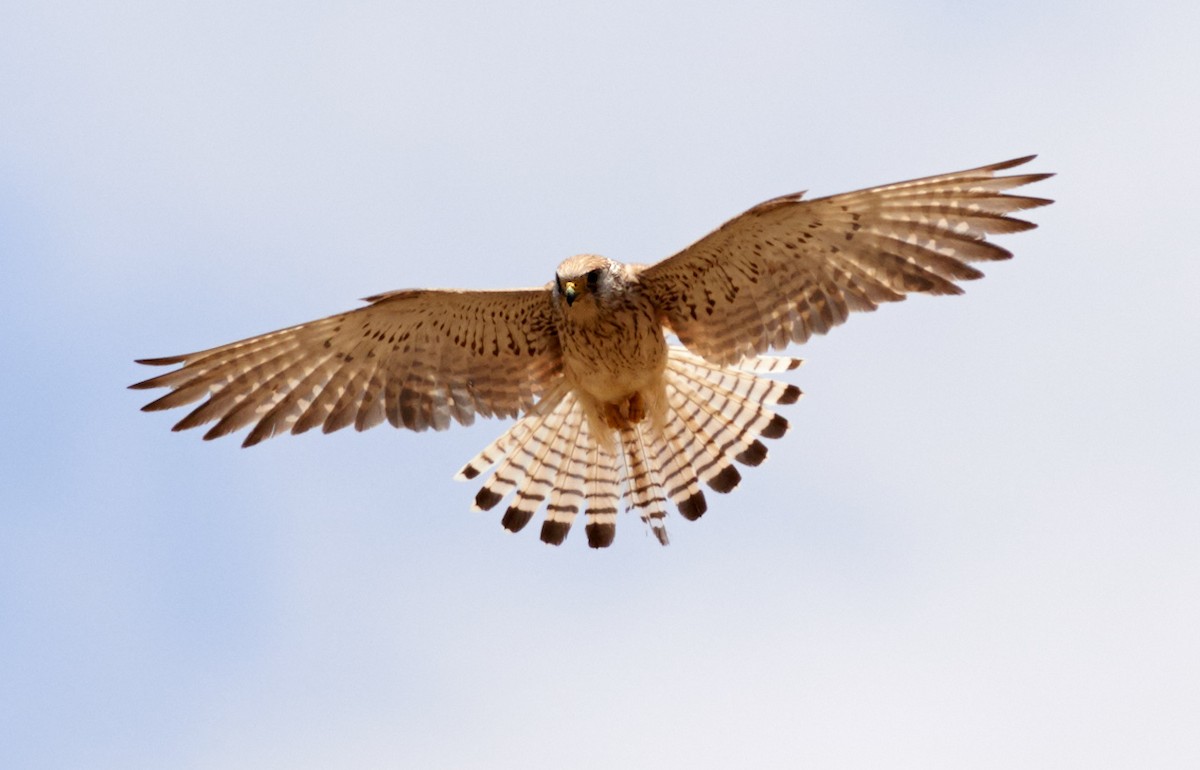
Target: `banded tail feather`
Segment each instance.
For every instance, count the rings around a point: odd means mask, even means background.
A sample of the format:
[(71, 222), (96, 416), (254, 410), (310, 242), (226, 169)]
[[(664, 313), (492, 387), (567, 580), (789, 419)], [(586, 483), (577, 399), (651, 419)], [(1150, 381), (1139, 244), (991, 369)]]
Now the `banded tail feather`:
[[(666, 509), (662, 506), (666, 496), (661, 484), (661, 450), (663, 441), (648, 424), (639, 423), (620, 431), (621, 445), (625, 459), (625, 471), (626, 485), (630, 506), (639, 510), (642, 520), (651, 530), (661, 544), (666, 545), (668, 541), (665, 525)], [(650, 442), (646, 441), (647, 433), (651, 433)], [(650, 446), (656, 450), (652, 455)]]
[[(622, 496), (620, 460), (597, 440), (591, 439), (588, 448), (588, 477), (585, 486), (585, 498), (587, 507), (585, 528), (590, 546), (596, 548), (605, 547), (610, 544), (615, 536), (615, 526)], [(562, 532), (563, 538), (571, 523), (568, 519)]]
[(651, 419), (614, 431), (608, 440), (592, 434), (602, 422), (588, 419), (583, 403), (565, 387), (556, 388), (539, 401), (529, 413), (467, 463), (454, 478), (469, 481), (494, 468), (475, 498), (475, 509), (490, 510), (512, 495), (501, 522), (508, 531), (519, 532), (543, 507), (546, 512), (539, 537), (548, 544), (561, 545), (579, 513), (585, 514), (588, 544), (595, 549), (612, 544), (622, 503), (628, 513), (636, 509), (647, 528), (665, 546), (669, 541), (665, 524), (668, 500), (685, 519), (696, 520), (708, 509), (701, 483), (720, 494), (733, 490), (742, 478), (734, 463), (756, 467), (766, 459), (767, 449), (760, 439), (779, 439), (788, 429), (788, 421), (764, 405), (792, 405), (801, 395), (796, 386), (759, 375), (786, 372), (800, 365), (800, 359), (765, 356), (744, 360), (735, 370), (715, 366), (681, 348), (670, 348), (664, 380), (668, 408), (661, 422)]

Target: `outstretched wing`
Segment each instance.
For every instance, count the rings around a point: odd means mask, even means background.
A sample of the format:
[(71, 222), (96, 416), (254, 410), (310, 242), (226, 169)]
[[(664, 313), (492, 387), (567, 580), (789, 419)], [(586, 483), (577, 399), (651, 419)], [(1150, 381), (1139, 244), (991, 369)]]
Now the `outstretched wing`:
[(806, 201), (798, 194), (780, 197), (755, 206), (676, 255), (643, 269), (640, 279), (683, 344), (706, 359), (724, 365), (828, 331), (855, 310), (874, 310), (880, 303), (901, 300), (910, 292), (957, 294), (963, 291), (953, 282), (978, 278), (983, 274), (967, 263), (1007, 259), (1012, 253), (985, 240), (987, 235), (1019, 232), (1037, 225), (1007, 215), (1015, 211), (1045, 205), (1051, 200), (1005, 194), (1007, 190), (1047, 178), (1052, 174), (997, 176), (996, 172), (1022, 165), (1035, 155), (978, 168)]
[(360, 431), (387, 420), (394, 426), (418, 430), (447, 428), (452, 418), (469, 425), (476, 415), (514, 416), (524, 410), (561, 376), (561, 354), (548, 289), (501, 291), (399, 291), (367, 298), (369, 306), (192, 354), (139, 361), (151, 365), (182, 365), (178, 369), (133, 385), (135, 389), (169, 387), (171, 392), (142, 408), (153, 412), (207, 399), (173, 428), (178, 431), (218, 420), (203, 438), (209, 440), (254, 424), (243, 445), (248, 446), (286, 430), (299, 434), (320, 424), (326, 433), (352, 424)]

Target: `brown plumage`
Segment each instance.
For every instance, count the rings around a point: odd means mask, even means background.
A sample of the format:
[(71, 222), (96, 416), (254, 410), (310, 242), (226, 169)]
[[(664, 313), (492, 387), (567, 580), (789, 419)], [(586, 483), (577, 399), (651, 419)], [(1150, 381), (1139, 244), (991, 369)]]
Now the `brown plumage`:
[[(768, 406), (794, 403), (801, 393), (795, 386), (762, 376), (794, 369), (800, 360), (760, 355), (829, 331), (855, 310), (870, 310), (913, 293), (958, 294), (957, 282), (982, 277), (972, 262), (1007, 259), (1012, 255), (985, 238), (1034, 228), (1011, 213), (1051, 202), (1005, 192), (1050, 174), (996, 175), (1031, 160), (1032, 156), (985, 167), (806, 201), (798, 194), (773, 199), (752, 208), (672, 257), (649, 267), (627, 265), (595, 255), (575, 256), (561, 263), (552, 282), (543, 288), (500, 291), (400, 291), (369, 297), (364, 308), (191, 354), (140, 362), (179, 367), (131, 387), (171, 389), (143, 409), (155, 411), (203, 401), (174, 427), (179, 431), (216, 421), (203, 437), (209, 440), (250, 426), (246, 447), (284, 431), (300, 433), (320, 425), (325, 433), (351, 425), (361, 431), (385, 421), (416, 431), (472, 423), (476, 415), (521, 418), (461, 469), (457, 478), (472, 479), (495, 467), (476, 497), (476, 508), (490, 509), (510, 497), (502, 524), (519, 531), (544, 507), (541, 540), (559, 545), (581, 511), (590, 546), (610, 545), (621, 504), (636, 510), (664, 545), (667, 501), (689, 520), (708, 510), (702, 485), (723, 494), (737, 486), (741, 476), (735, 465), (758, 466), (768, 454), (762, 440), (782, 437), (788, 423)], [(667, 345), (668, 333), (675, 333), (686, 349)]]

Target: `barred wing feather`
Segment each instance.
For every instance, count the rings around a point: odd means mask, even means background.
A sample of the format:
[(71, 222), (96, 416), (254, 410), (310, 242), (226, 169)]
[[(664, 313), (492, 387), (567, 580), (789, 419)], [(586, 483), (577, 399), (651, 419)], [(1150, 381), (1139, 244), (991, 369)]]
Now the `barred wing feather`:
[(983, 167), (805, 201), (801, 193), (772, 199), (752, 208), (674, 256), (641, 270), (641, 279), (664, 313), (666, 322), (688, 349), (717, 364), (736, 365), (739, 360), (826, 332), (846, 320), (851, 311), (873, 311), (881, 303), (902, 300), (908, 293), (956, 294), (962, 291), (955, 281), (976, 279), (983, 274), (969, 263), (1007, 259), (1011, 253), (985, 239), (990, 235), (1020, 232), (1036, 226), (1009, 214), (1051, 203), (1046, 199), (1007, 194), (1008, 190), (1045, 179), (1051, 174), (996, 175), (1032, 160), (1030, 156)]
[(402, 291), (370, 297), (367, 307), (195, 353), (140, 361), (150, 365), (179, 365), (177, 369), (130, 386), (136, 389), (167, 387), (171, 391), (142, 409), (156, 411), (205, 400), (173, 428), (180, 431), (216, 420), (203, 438), (212, 439), (253, 425), (243, 444), (249, 446), (282, 432), (302, 433), (320, 425), (326, 433), (352, 425), (360, 431), (385, 421), (411, 430), (445, 429), (454, 421), (469, 425), (476, 415), (514, 416), (533, 405), (535, 399), (560, 379), (561, 353), (547, 289), (502, 291)]

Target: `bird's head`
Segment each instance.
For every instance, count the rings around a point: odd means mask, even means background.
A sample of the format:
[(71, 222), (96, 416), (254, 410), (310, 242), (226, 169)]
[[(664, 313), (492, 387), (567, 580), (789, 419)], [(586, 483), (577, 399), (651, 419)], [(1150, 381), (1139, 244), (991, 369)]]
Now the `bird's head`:
[(551, 289), (556, 304), (565, 312), (570, 308), (573, 315), (593, 313), (605, 304), (608, 297), (612, 294), (619, 271), (619, 264), (601, 256), (586, 254), (571, 257), (561, 263), (556, 271), (555, 280)]

